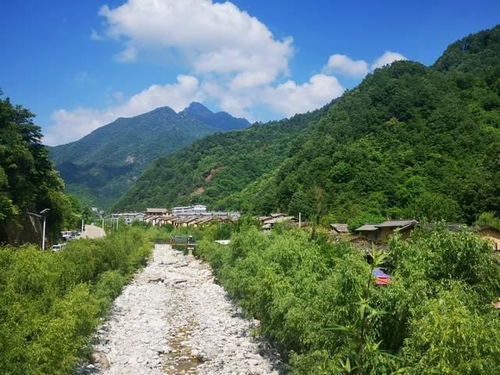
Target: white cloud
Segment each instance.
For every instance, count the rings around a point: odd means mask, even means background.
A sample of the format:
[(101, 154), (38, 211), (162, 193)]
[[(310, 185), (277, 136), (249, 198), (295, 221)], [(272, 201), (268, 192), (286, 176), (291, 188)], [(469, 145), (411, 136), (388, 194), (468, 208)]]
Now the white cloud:
[(403, 60), (407, 60), (407, 58), (399, 53), (396, 52), (386, 51), (383, 55), (376, 59), (371, 65), (371, 70), (374, 70), (378, 68), (382, 67), (386, 65), (389, 65), (395, 61)]
[(316, 109), (326, 104), (343, 93), (344, 89), (335, 77), (322, 74), (318, 74), (311, 77), (309, 82), (299, 85), (292, 81), (288, 81), (276, 87), (268, 87), (263, 98), (270, 104), (272, 108), (289, 116), (299, 113), (301, 113)]
[(48, 145), (55, 145), (70, 142), (79, 139), (101, 126), (111, 122), (120, 117), (132, 117), (152, 110), (158, 107), (167, 106), (179, 111), (186, 107), (191, 101), (203, 101), (204, 97), (197, 78), (192, 76), (181, 75), (177, 77), (177, 82), (173, 84), (159, 85), (153, 85), (139, 93), (133, 96), (124, 103), (117, 106), (112, 106), (102, 110), (87, 108), (79, 108), (72, 110), (59, 109), (52, 114), (52, 125), (48, 127), (44, 139), (44, 143)]
[(263, 23), (229, 2), (215, 3), (211, 0), (129, 0), (124, 4), (113, 9), (106, 5), (101, 8), (100, 15), (106, 18), (107, 27), (104, 33), (109, 37), (124, 41), (126, 47), (117, 58), (122, 61), (132, 61), (140, 58), (141, 51), (150, 50), (174, 49), (180, 52), (194, 71), (198, 73), (224, 73), (263, 72), (269, 83), (281, 73), (286, 73), (288, 69), (288, 59), (293, 54), (292, 39), (277, 40)]
[(137, 49), (134, 45), (130, 44), (123, 50), (115, 56), (116, 60), (120, 62), (131, 62), (136, 60), (138, 53)]
[(131, 117), (167, 105), (179, 112), (191, 102), (207, 99), (218, 103), (220, 108), (236, 116), (241, 116), (251, 120), (259, 119), (258, 111), (288, 116), (316, 109), (342, 94), (344, 89), (333, 73), (360, 79), (372, 69), (405, 57), (397, 53), (388, 51), (370, 64), (363, 60), (354, 60), (343, 54), (331, 55), (321, 74), (313, 75), (308, 82), (300, 84), (288, 77), (288, 65), (294, 51), (292, 38), (277, 39), (264, 24), (230, 2), (216, 3), (212, 0), (129, 0), (113, 9), (106, 5), (100, 9), (99, 14), (106, 19), (104, 29), (99, 31), (92, 30), (91, 38), (95, 40), (112, 39), (122, 44), (123, 50), (114, 58), (121, 62), (136, 62), (145, 56), (148, 61), (153, 56), (182, 56), (188, 75), (179, 75), (175, 83), (151, 86), (128, 99), (120, 93), (115, 97), (111, 96), (106, 109), (78, 108), (72, 110), (60, 109), (52, 114), (53, 124), (49, 127), (44, 141), (50, 145), (61, 144), (78, 139), (95, 129), (120, 117)]
[(367, 62), (363, 60), (353, 60), (347, 56), (342, 54), (335, 54), (330, 56), (327, 65), (323, 68), (324, 72), (331, 73), (332, 72), (354, 77), (362, 77), (366, 75), (369, 71), (369, 66)]
[(341, 75), (359, 78), (363, 77), (371, 71), (386, 65), (390, 65), (392, 62), (400, 60), (407, 60), (407, 58), (396, 52), (386, 51), (381, 56), (376, 59), (372, 64), (370, 64), (364, 60), (352, 60), (349, 56), (341, 54), (335, 54), (330, 56), (327, 64), (323, 68), (323, 73), (337, 73)]

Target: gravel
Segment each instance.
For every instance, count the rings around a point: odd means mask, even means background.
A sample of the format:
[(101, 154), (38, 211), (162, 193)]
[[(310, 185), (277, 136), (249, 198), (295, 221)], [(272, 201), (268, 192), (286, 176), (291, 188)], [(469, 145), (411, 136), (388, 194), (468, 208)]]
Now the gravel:
[(223, 288), (214, 282), (214, 278), (208, 266), (190, 255), (185, 255), (167, 245), (156, 245), (152, 258), (148, 264), (124, 290), (122, 294), (115, 300), (110, 318), (99, 328), (92, 357), (94, 362), (82, 368), (79, 374), (128, 375), (219, 374), (223, 375), (266, 374), (282, 374), (283, 370), (277, 354), (263, 341), (253, 337), (252, 333), (258, 326), (258, 321), (244, 319), (238, 309), (232, 304)]

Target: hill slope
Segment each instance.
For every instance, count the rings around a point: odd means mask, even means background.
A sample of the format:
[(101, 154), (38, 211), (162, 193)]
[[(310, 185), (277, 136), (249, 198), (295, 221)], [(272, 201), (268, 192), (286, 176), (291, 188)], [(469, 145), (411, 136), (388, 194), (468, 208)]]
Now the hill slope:
[[(237, 119), (226, 113), (213, 113), (197, 102), (178, 114), (169, 107), (162, 107), (132, 118), (120, 118), (109, 124), (98, 129), (76, 142), (51, 148), (50, 154), (67, 185), (67, 190), (86, 198), (87, 202), (104, 207), (107, 206), (125, 192), (151, 161), (189, 144), (194, 140), (209, 134), (233, 128), (239, 128), (249, 125), (247, 120)], [(193, 115), (188, 109), (194, 106), (204, 116)]]
[(132, 189), (115, 204), (113, 209), (118, 210), (139, 209), (153, 205), (167, 206), (177, 204), (186, 204), (194, 202), (203, 202), (214, 208), (239, 208), (239, 202), (228, 201), (231, 194), (241, 190), (265, 174), (277, 168), (286, 157), (297, 138), (306, 132), (310, 123), (320, 118), (325, 109), (321, 109), (310, 113), (295, 116), (291, 119), (256, 125), (244, 130), (213, 134), (195, 142), (191, 145), (168, 156), (157, 160), (139, 179)]
[[(422, 218), (472, 221), (480, 211), (500, 211), (500, 163), (498, 158), (500, 146), (500, 97), (500, 27), (469, 36), (451, 45), (432, 68), (410, 61), (397, 62), (371, 74), (356, 88), (319, 113), (315, 121), (302, 117), (303, 122), (312, 124), (293, 135), (301, 134), (301, 140), (291, 145), (292, 133), (287, 132), (257, 147), (255, 142), (261, 135), (259, 126), (241, 132), (207, 137), (188, 148), (158, 161), (139, 180), (132, 190), (120, 200), (116, 208), (137, 207), (147, 204), (167, 205), (199, 201), (229, 208), (241, 208), (257, 212), (281, 210), (296, 214), (301, 211), (308, 218), (329, 213), (331, 219), (346, 221), (355, 217), (360, 221), (375, 221), (388, 217), (412, 216)], [(275, 152), (274, 142), (280, 145), (280, 152)], [(256, 164), (259, 173), (253, 173)], [(266, 167), (258, 166), (262, 160)], [(286, 121), (280, 124), (285, 130)]]
[(354, 90), (345, 94), (314, 127), (304, 145), (280, 166), (276, 173), (256, 189), (248, 188), (243, 198), (250, 202), (266, 191), (275, 208), (293, 213), (301, 212), (310, 217), (329, 212), (333, 219), (344, 221), (358, 217), (360, 222), (377, 221), (386, 217), (411, 217), (472, 222), (481, 211), (500, 211), (500, 96), (500, 27), (469, 36), (451, 45), (431, 68), (412, 62), (397, 62), (370, 75)]

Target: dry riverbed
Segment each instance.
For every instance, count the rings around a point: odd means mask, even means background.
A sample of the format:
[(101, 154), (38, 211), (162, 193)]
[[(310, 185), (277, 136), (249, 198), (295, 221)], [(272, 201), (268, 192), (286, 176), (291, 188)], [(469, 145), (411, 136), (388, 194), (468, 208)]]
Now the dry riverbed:
[(93, 357), (94, 364), (87, 365), (80, 373), (109, 375), (210, 374), (233, 375), (254, 374), (279, 374), (280, 364), (276, 355), (265, 343), (252, 337), (251, 332), (259, 323), (242, 318), (237, 308), (233, 306), (223, 288), (216, 284), (208, 266), (191, 256), (186, 256), (167, 245), (156, 245), (151, 261), (133, 280), (116, 300), (110, 318), (99, 329)]

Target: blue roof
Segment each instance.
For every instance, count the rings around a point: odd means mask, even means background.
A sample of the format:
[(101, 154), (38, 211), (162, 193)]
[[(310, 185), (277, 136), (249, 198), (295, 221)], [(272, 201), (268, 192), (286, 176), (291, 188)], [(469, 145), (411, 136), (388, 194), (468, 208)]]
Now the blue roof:
[(372, 275), (376, 277), (391, 277), (385, 273), (384, 272), (382, 268), (374, 268), (372, 272)]

